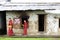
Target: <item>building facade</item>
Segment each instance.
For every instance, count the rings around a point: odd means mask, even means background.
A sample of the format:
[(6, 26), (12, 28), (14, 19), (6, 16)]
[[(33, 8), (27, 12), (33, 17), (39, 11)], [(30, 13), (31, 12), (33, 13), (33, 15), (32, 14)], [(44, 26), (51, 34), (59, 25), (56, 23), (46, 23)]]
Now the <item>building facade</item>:
[[(23, 22), (25, 19), (28, 23), (27, 31), (27, 35), (60, 35), (60, 13), (56, 12), (58, 13), (53, 12), (52, 14), (52, 11), (54, 11), (58, 9), (59, 10), (60, 5), (59, 7), (60, 4), (58, 3), (19, 3), (9, 2), (11, 0), (8, 0), (8, 2), (7, 1), (5, 2), (4, 0), (3, 4), (2, 2), (0, 8), (1, 13), (0, 11), (1, 17), (0, 19), (1, 21), (0, 20), (1, 26), (0, 25), (1, 29), (0, 30), (2, 30), (2, 33), (0, 33), (1, 35), (4, 31), (5, 29), (5, 34), (8, 35), (8, 29), (9, 31), (8, 25), (9, 27), (8, 23), (9, 25), (9, 18), (11, 18), (11, 20), (12, 20), (14, 24), (13, 23), (13, 28), (12, 28), (14, 35), (20, 35), (18, 36), (23, 35), (23, 30), (24, 32), (23, 28), (24, 30)], [(15, 24), (16, 20), (18, 20), (17, 23), (18, 24)], [(4, 25), (5, 25), (5, 26), (4, 27)], [(3, 27), (2, 28), (2, 26), (3, 26)]]

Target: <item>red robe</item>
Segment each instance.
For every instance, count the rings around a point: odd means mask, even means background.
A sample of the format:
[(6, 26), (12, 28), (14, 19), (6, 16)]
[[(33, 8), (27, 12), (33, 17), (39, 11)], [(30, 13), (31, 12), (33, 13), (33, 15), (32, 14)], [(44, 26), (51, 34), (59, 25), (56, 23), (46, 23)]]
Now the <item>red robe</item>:
[(12, 25), (13, 26), (12, 20), (9, 20), (9, 22), (8, 26), (10, 26), (8, 29), (8, 35), (11, 36), (13, 35)]
[(8, 31), (8, 35), (11, 36), (13, 35), (13, 31), (12, 28), (9, 28)]
[(13, 24), (12, 20), (9, 20), (9, 24), (7, 25), (12, 26)]
[(27, 35), (27, 29), (28, 25), (27, 22), (24, 22), (24, 30), (23, 34), (26, 35)]

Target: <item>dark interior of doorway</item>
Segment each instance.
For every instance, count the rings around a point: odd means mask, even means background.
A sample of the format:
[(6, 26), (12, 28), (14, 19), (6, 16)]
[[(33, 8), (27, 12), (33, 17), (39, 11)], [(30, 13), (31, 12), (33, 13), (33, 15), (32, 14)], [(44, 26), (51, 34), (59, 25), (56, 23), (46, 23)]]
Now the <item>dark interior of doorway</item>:
[(7, 33), (6, 26), (6, 11), (0, 11), (0, 35), (5, 35)]
[(39, 28), (38, 31), (44, 31), (44, 16), (46, 15), (42, 14), (39, 14), (38, 17), (38, 24)]
[(59, 19), (59, 29), (60, 27), (60, 17)]
[(22, 18), (22, 24), (24, 24), (24, 20), (26, 20), (28, 23), (28, 19), (24, 18)]
[(24, 20), (26, 20), (26, 22), (28, 22), (29, 16), (25, 15), (23, 15), (22, 18), (22, 24), (24, 24)]
[[(27, 15), (23, 15), (22, 17), (21, 15), (22, 23), (24, 25), (24, 21), (25, 19), (28, 24), (29, 22), (28, 23), (29, 16)], [(25, 26), (22, 26), (23, 29), (24, 27)], [(28, 28), (28, 27), (27, 26), (27, 28)]]

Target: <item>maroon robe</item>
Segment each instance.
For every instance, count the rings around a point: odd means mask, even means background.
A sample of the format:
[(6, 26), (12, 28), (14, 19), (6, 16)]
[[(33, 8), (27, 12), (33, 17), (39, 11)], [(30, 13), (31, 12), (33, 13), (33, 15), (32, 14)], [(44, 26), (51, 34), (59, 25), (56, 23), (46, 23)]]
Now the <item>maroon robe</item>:
[(24, 30), (23, 34), (26, 35), (27, 35), (27, 29), (28, 25), (27, 22), (24, 22)]
[(8, 35), (11, 36), (13, 35), (13, 29), (12, 28), (13, 24), (12, 20), (9, 20), (8, 26), (11, 26), (9, 27), (8, 28)]

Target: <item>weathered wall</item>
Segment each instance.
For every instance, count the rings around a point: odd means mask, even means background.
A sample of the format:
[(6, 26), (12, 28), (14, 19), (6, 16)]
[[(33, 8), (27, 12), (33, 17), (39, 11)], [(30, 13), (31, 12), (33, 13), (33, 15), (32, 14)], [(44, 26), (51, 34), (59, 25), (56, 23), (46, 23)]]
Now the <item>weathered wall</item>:
[[(47, 14), (45, 17), (44, 29), (45, 29), (43, 33), (43, 34), (48, 35), (46, 34), (50, 35), (53, 34), (57, 34), (58, 32), (58, 26), (59, 28), (58, 23), (58, 18), (55, 18), (55, 14)], [(38, 15), (36, 14), (46, 14), (42, 11), (43, 12), (39, 11), (26, 11), (26, 12), (29, 16), (28, 22), (29, 20), (29, 22), (28, 35), (40, 35), (41, 32), (38, 32)], [(19, 12), (6, 12), (6, 17), (7, 21), (6, 19), (8, 25), (8, 18), (12, 18), (13, 19), (15, 17), (20, 16), (21, 13)], [(18, 30), (13, 29), (15, 33), (22, 34), (23, 33), (23, 29), (16, 29)], [(7, 24), (7, 28), (8, 30), (8, 26)]]
[[(38, 14), (47, 14), (43, 11), (27, 11), (26, 14), (27, 12), (30, 17), (29, 18), (29, 27), (28, 34), (33, 35), (40, 35), (40, 32), (38, 30)], [(44, 26), (45, 28), (45, 25)], [(44, 32), (43, 31), (43, 33), (44, 33)]]
[[(6, 16), (7, 28), (7, 33), (8, 31), (8, 23), (10, 17), (13, 21), (13, 18), (19, 17), (20, 16), (20, 12), (16, 13), (18, 12), (6, 12)], [(13, 28), (14, 33), (17, 34), (21, 34), (23, 30), (21, 29), (15, 29)]]
[(38, 15), (35, 14), (37, 13), (29, 13), (30, 18), (29, 19), (29, 29), (28, 33), (30, 34), (34, 34), (35, 35), (38, 31)]
[(47, 26), (46, 31), (47, 29), (47, 34), (51, 34), (49, 35), (54, 34), (55, 36), (58, 32), (59, 24), (58, 26), (59, 20), (58, 22), (59, 19), (54, 17), (56, 16), (53, 14), (48, 14), (47, 17), (46, 22), (47, 20)]

